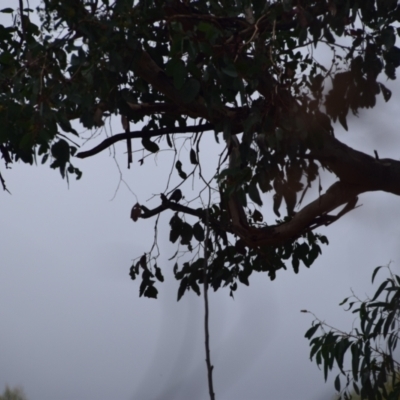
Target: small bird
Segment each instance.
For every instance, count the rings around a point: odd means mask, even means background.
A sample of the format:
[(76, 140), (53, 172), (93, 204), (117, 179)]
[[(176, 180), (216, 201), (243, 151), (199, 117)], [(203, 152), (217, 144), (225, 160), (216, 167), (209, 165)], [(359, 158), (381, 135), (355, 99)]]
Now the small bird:
[(171, 201), (179, 202), (182, 198), (182, 193), (180, 189), (176, 189), (171, 195), (169, 198), (170, 202)]

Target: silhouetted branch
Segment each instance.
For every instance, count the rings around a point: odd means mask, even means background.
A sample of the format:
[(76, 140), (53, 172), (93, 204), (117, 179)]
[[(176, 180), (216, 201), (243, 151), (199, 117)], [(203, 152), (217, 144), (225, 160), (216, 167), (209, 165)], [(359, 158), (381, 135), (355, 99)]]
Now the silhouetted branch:
[(11, 194), (9, 190), (7, 189), (4, 178), (3, 179), (1, 172), (0, 174), (0, 181), (2, 185), (4, 191), (6, 191), (10, 194)]
[(141, 205), (142, 212), (139, 218), (147, 219), (159, 214), (164, 211), (168, 209), (178, 212), (183, 212), (183, 213), (192, 215), (199, 218), (203, 218), (205, 215), (204, 210), (200, 209), (193, 209), (189, 207), (182, 205), (164, 198), (161, 205), (151, 210), (146, 207)]
[(210, 123), (200, 125), (196, 126), (176, 127), (170, 128), (163, 128), (155, 130), (147, 131), (135, 131), (126, 133), (122, 133), (114, 135), (106, 139), (98, 145), (90, 150), (79, 152), (75, 157), (81, 158), (85, 158), (90, 157), (99, 153), (119, 141), (130, 139), (160, 136), (168, 134), (183, 133), (193, 133), (207, 131), (214, 129), (214, 125)]
[(215, 395), (213, 387), (213, 379), (212, 375), (213, 369), (213, 365), (211, 364), (211, 360), (209, 338), (209, 313), (208, 290), (208, 281), (207, 277), (208, 269), (208, 260), (209, 252), (208, 247), (210, 232), (209, 214), (208, 209), (205, 212), (205, 217), (206, 231), (204, 245), (204, 257), (203, 280), (204, 293), (203, 293), (205, 309), (204, 318), (205, 342), (206, 363), (207, 369), (208, 386), (209, 390), (210, 400), (215, 400)]

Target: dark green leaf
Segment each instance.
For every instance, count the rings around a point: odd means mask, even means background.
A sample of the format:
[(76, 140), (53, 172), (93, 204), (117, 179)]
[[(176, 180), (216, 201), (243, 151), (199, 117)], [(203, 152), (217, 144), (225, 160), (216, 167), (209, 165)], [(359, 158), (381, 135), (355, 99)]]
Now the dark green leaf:
[(297, 274), (299, 271), (299, 259), (298, 257), (293, 255), (292, 260), (292, 266), (294, 270), (295, 273)]
[(198, 163), (198, 162), (197, 158), (196, 153), (193, 148), (191, 148), (190, 153), (190, 162), (195, 165), (199, 164)]
[(247, 286), (249, 286), (248, 276), (244, 271), (240, 271), (238, 275), (239, 281)]
[(167, 64), (166, 71), (168, 75), (173, 77), (174, 86), (178, 89), (181, 89), (184, 84), (187, 74), (186, 70), (185, 65), (182, 60), (178, 59), (173, 59)]
[(139, 297), (142, 297), (145, 290), (149, 284), (149, 280), (147, 279), (143, 279), (142, 277), (142, 281), (140, 285), (139, 292)]
[(334, 388), (335, 386), (336, 391), (340, 392), (341, 385), (340, 384), (340, 374), (338, 374), (335, 379), (334, 384)]
[(197, 96), (199, 92), (201, 87), (200, 82), (193, 78), (189, 78), (180, 90), (180, 94), (182, 102), (186, 104), (191, 103)]
[(63, 178), (65, 175), (65, 171), (66, 165), (69, 161), (70, 155), (70, 150), (69, 145), (64, 139), (60, 139), (60, 140), (52, 145), (51, 150), (52, 155), (55, 159), (55, 163), (54, 161), (51, 166), (53, 168), (59, 168), (62, 176)]
[(230, 64), (225, 67), (222, 67), (221, 70), (222, 72), (231, 77), (235, 77), (234, 78), (238, 76), (236, 69), (233, 64)]
[(330, 30), (329, 27), (325, 26), (323, 30), (323, 34), (328, 43), (334, 44), (335, 43), (335, 39)]
[(339, 368), (342, 373), (344, 374), (343, 367), (344, 356), (351, 343), (347, 338), (342, 338), (338, 343), (335, 348), (335, 357)]
[(171, 228), (170, 235), (170, 241), (173, 243), (175, 243), (179, 237), (182, 229), (183, 220), (176, 214), (171, 218), (170, 223)]
[(348, 303), (347, 302), (349, 298), (350, 297), (345, 298), (339, 305), (340, 306), (346, 304), (344, 303)]
[(256, 203), (257, 205), (262, 206), (263, 204), (257, 187), (256, 180), (252, 180), (252, 181), (248, 187), (248, 192), (250, 199)]
[(161, 282), (165, 281), (164, 280), (164, 278), (162, 274), (161, 270), (157, 265), (157, 264), (154, 265), (155, 271), (155, 277)]
[(167, 141), (167, 143), (170, 148), (174, 148), (173, 147), (170, 136), (169, 134), (166, 135)]
[(158, 291), (153, 285), (149, 285), (144, 292), (144, 296), (150, 298), (157, 298)]
[(193, 236), (193, 229), (191, 225), (185, 222), (183, 222), (181, 231), (180, 236), (181, 234), (181, 244), (186, 245), (190, 244), (190, 242)]
[(387, 87), (380, 83), (379, 84), (379, 85), (381, 89), (384, 99), (386, 102), (389, 101), (392, 95), (392, 93)]
[(145, 253), (143, 256), (142, 255), (139, 261), (139, 265), (145, 270), (147, 269), (147, 258)]
[(390, 26), (381, 32), (381, 39), (387, 50), (390, 50), (394, 45), (396, 41), (396, 38), (394, 30), (392, 26)]
[[(318, 352), (321, 347), (321, 343), (322, 345), (320, 338), (315, 338), (310, 342), (310, 346), (312, 346), (310, 353), (310, 360), (312, 360), (313, 356)], [(318, 365), (321, 363), (317, 363)]]
[(343, 113), (341, 113), (338, 118), (339, 118), (339, 121), (345, 130), (348, 131), (348, 127), (346, 117)]
[(204, 241), (205, 237), (204, 230), (200, 223), (198, 222), (194, 224), (193, 229), (193, 234), (196, 240), (200, 242)]
[(307, 27), (302, 27), (300, 31), (298, 40), (299, 42), (299, 46), (303, 46), (303, 45), (307, 39), (308, 34)]
[(321, 325), (322, 324), (318, 323), (316, 324), (312, 327), (305, 333), (305, 337), (310, 340), (315, 333), (319, 328)]
[(356, 382), (358, 380), (359, 362), (360, 362), (361, 354), (358, 342), (356, 342), (351, 345), (352, 361), (352, 372), (353, 378)]
[(175, 167), (178, 171), (179, 176), (183, 179), (186, 179), (187, 178), (187, 174), (182, 170), (182, 165), (181, 161), (177, 160), (175, 166)]
[(383, 282), (379, 287), (374, 296), (371, 300), (371, 301), (375, 301), (382, 292), (386, 287), (389, 282), (389, 280), (388, 282), (387, 280)]
[(56, 114), (57, 118), (57, 122), (60, 126), (63, 131), (68, 133), (69, 131), (77, 136), (79, 136), (78, 132), (74, 129), (72, 127), (70, 122), (64, 114), (65, 113), (60, 112)]
[(180, 235), (180, 230), (176, 229), (171, 229), (169, 239), (172, 243), (175, 243), (178, 239)]
[(130, 269), (130, 270), (129, 274), (132, 280), (135, 280), (136, 278), (136, 272), (135, 267), (133, 264)]
[(385, 54), (385, 60), (396, 68), (399, 66), (400, 66), (400, 50), (398, 47), (394, 46)]
[(262, 222), (263, 220), (263, 216), (261, 212), (255, 209), (253, 212), (252, 217), (253, 221), (256, 222)]
[(389, 329), (396, 315), (396, 310), (395, 310), (391, 312), (390, 311), (385, 321), (383, 329), (383, 335), (386, 339), (386, 337), (389, 331)]
[(196, 281), (192, 281), (190, 285), (190, 286), (197, 295), (200, 296), (200, 290), (199, 286)]
[(187, 289), (188, 287), (188, 277), (185, 277), (181, 280), (180, 285), (178, 290), (177, 301), (179, 301)]
[(159, 151), (159, 147), (156, 143), (152, 141), (148, 138), (147, 137), (142, 139), (142, 144), (145, 149), (152, 153), (155, 153)]

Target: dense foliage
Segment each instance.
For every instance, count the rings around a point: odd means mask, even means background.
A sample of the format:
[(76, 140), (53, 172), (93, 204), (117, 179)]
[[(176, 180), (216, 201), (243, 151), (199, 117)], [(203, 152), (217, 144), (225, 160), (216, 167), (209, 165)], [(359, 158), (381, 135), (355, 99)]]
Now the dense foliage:
[[(354, 327), (350, 332), (344, 332), (331, 326), (317, 318), (305, 335), (310, 341), (311, 351), (310, 355), (311, 359), (315, 356), (316, 363), (323, 366), (325, 380), (335, 364), (340, 371), (335, 380), (335, 387), (339, 394), (339, 399), (351, 399), (354, 394), (362, 399), (375, 400), (387, 399), (395, 400), (400, 398), (400, 364), (395, 354), (400, 332), (400, 276), (395, 274), (389, 268), (389, 277), (380, 284), (373, 297), (363, 301), (354, 295), (343, 300), (341, 305), (348, 305), (347, 311), (351, 311), (358, 316), (359, 325)], [(373, 283), (378, 271), (383, 267), (377, 267), (374, 271), (372, 277)], [(313, 337), (317, 332), (321, 332), (321, 336)], [(346, 359), (346, 353), (350, 359)]]
[[(174, 272), (180, 283), (178, 299), (190, 288), (198, 293), (204, 278), (203, 267), (206, 256), (208, 281), (216, 291), (222, 284), (235, 292), (238, 282), (248, 285), (248, 278), (253, 271), (266, 271), (272, 279), (289, 262), (297, 274), (301, 262), (308, 268), (321, 252), (320, 244), (328, 241), (314, 229), (333, 222), (356, 206), (359, 193), (375, 190), (400, 194), (400, 165), (398, 161), (369, 156), (348, 147), (334, 137), (333, 122), (338, 121), (347, 130), (347, 115), (375, 106), (378, 95), (389, 101), (391, 93), (380, 80), (395, 79), (396, 69), (400, 64), (400, 50), (396, 45), (400, 8), (396, 0), (284, 0), (280, 1), (242, 0), (231, 1), (145, 0), (44, 0), (37, 12), (41, 24), (34, 23), (34, 11), (27, 8), (5, 8), (0, 12), (13, 18), (11, 26), (0, 26), (0, 150), (6, 168), (16, 161), (48, 163), (64, 177), (81, 177), (81, 171), (74, 166), (74, 159), (92, 157), (120, 140), (126, 142), (129, 168), (132, 163), (132, 140), (139, 139), (146, 152), (153, 153), (169, 147), (175, 154), (174, 166), (181, 183), (161, 195), (159, 206), (152, 209), (138, 203), (132, 208), (131, 219), (150, 218), (168, 210), (174, 212), (170, 221), (170, 241), (192, 253), (191, 261), (176, 260)], [(204, 159), (200, 153), (202, 142), (211, 138), (225, 145), (212, 180), (204, 182), (201, 200), (194, 207), (186, 201), (189, 178), (201, 176)], [(141, 275), (140, 295), (156, 298), (155, 280), (163, 280), (162, 272), (156, 263), (157, 255), (150, 252), (137, 258), (130, 271), (131, 278)], [(84, 129), (101, 129), (113, 115), (120, 115), (124, 132), (105, 138), (102, 143), (90, 149), (78, 149), (82, 142), (77, 123)], [(321, 167), (335, 175), (337, 181), (326, 190), (321, 189)], [(190, 145), (187, 156), (177, 147), (176, 134), (186, 134)], [(313, 183), (316, 188), (316, 199), (301, 208), (302, 199)], [(267, 221), (268, 215), (264, 202), (277, 215), (275, 220)], [(130, 124), (143, 123), (142, 130), (132, 131)], [(7, 190), (4, 169), (0, 175), (3, 188)], [(329, 214), (341, 205), (343, 210), (333, 215)], [(206, 255), (197, 251), (206, 243)]]

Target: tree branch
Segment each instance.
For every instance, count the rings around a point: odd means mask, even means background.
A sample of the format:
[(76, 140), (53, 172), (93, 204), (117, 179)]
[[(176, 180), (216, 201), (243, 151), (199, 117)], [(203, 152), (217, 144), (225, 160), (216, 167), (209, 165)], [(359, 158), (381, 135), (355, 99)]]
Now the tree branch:
[(126, 133), (122, 133), (111, 136), (106, 139), (98, 145), (93, 148), (89, 150), (77, 153), (75, 157), (82, 158), (86, 158), (94, 155), (99, 153), (119, 141), (130, 139), (141, 138), (146, 138), (165, 135), (167, 134), (186, 133), (192, 133), (208, 131), (214, 129), (214, 125), (209, 123), (196, 126), (179, 127), (169, 128), (161, 128), (157, 130), (145, 131), (135, 131)]
[(162, 203), (161, 205), (151, 210), (146, 207), (141, 205), (142, 212), (139, 218), (147, 219), (159, 214), (165, 210), (170, 209), (174, 211), (192, 215), (201, 219), (205, 217), (205, 212), (201, 209), (194, 209), (169, 200), (163, 195), (161, 195)]
[(310, 156), (316, 159), (325, 167), (332, 171), (343, 182), (353, 185), (364, 187), (363, 192), (368, 191), (378, 191), (378, 190), (400, 195), (400, 161), (389, 159), (377, 159), (364, 153), (354, 149), (344, 144), (334, 137), (326, 134), (323, 139), (323, 145), (318, 148), (312, 148), (310, 151)]
[(6, 185), (6, 183), (0, 171), (0, 181), (4, 191), (6, 191), (10, 194), (11, 194)]
[(204, 245), (204, 255), (203, 278), (203, 293), (205, 310), (204, 317), (205, 346), (207, 372), (207, 376), (210, 400), (215, 400), (215, 395), (213, 385), (213, 378), (212, 374), (213, 370), (213, 366), (211, 362), (210, 348), (209, 337), (209, 312), (208, 289), (208, 266), (209, 250), (208, 248), (210, 233), (209, 213), (207, 208), (205, 212), (205, 221), (206, 229)]
[[(357, 195), (365, 191), (362, 187), (357, 187), (337, 181), (325, 193), (295, 214), (292, 219), (279, 225), (269, 226), (258, 228), (243, 223), (241, 219), (232, 218), (232, 231), (240, 237), (249, 247), (256, 248), (263, 246), (274, 246), (281, 245), (290, 240), (294, 240), (309, 229), (314, 229), (319, 226), (333, 222), (355, 207)], [(328, 215), (328, 213), (345, 204), (349, 205), (335, 216)], [(237, 207), (237, 203), (230, 206)]]
[(184, 103), (180, 91), (176, 89), (171, 78), (167, 76), (164, 70), (157, 65), (157, 64), (146, 51), (143, 50), (135, 66), (134, 72), (174, 103), (186, 110), (185, 114), (193, 118), (204, 118), (204, 119), (215, 123), (225, 118), (235, 119), (236, 113), (226, 107), (218, 107), (210, 110), (205, 104), (205, 102), (201, 95), (199, 94), (196, 99), (188, 104)]
[[(249, 225), (243, 208), (233, 195), (228, 203), (231, 220), (230, 224), (223, 224), (218, 221), (210, 221), (212, 226), (237, 235), (250, 247), (255, 248), (262, 246), (275, 246), (284, 244), (286, 241), (295, 239), (308, 230), (332, 223), (356, 207), (358, 195), (365, 192), (380, 190), (400, 195), (400, 162), (392, 159), (381, 159), (377, 160), (373, 157), (348, 147), (332, 136), (326, 136), (323, 147), (311, 150), (310, 157), (317, 159), (326, 167), (337, 175), (340, 180), (335, 183), (322, 195), (304, 207), (288, 221), (281, 224), (259, 228)], [(147, 210), (141, 217), (148, 218), (168, 209), (193, 215), (204, 220), (204, 210), (195, 210), (167, 200), (162, 205), (151, 211)], [(346, 206), (336, 215), (328, 214), (340, 206)]]

